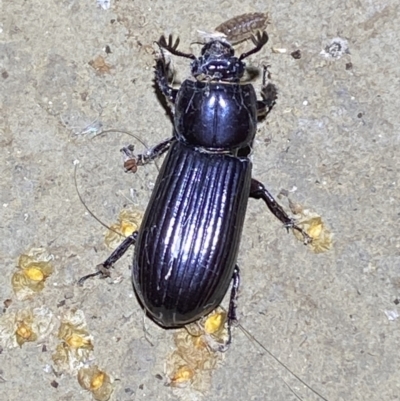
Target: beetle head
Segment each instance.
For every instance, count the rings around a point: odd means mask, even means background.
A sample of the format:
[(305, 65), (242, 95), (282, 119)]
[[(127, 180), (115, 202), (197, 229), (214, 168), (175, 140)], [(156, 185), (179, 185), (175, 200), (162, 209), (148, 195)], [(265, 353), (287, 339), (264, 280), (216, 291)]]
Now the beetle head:
[(217, 80), (238, 81), (243, 76), (245, 69), (245, 64), (235, 56), (233, 47), (227, 42), (220, 40), (212, 40), (203, 46), (200, 57), (194, 59), (191, 65), (191, 70), (194, 77), (200, 78), (205, 77), (206, 79)]

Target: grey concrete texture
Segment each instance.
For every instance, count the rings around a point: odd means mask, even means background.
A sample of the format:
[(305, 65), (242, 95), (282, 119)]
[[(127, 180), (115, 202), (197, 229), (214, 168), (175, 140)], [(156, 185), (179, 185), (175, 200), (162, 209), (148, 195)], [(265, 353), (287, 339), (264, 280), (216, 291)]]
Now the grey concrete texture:
[[(156, 375), (164, 376), (164, 361), (173, 348), (172, 334), (145, 320), (153, 346), (146, 340), (143, 328), (143, 313), (133, 294), (129, 270), (131, 253), (120, 261), (113, 272), (121, 281), (93, 280), (81, 289), (75, 282), (107, 257), (111, 251), (104, 245), (104, 229), (87, 213), (78, 198), (74, 182), (74, 161), (79, 159), (78, 186), (87, 204), (107, 224), (113, 223), (124, 206), (131, 203), (144, 212), (158, 171), (153, 165), (141, 168), (135, 176), (124, 174), (119, 149), (128, 143), (141, 144), (125, 134), (110, 134), (93, 138), (92, 125), (131, 131), (152, 146), (172, 135), (171, 121), (155, 94), (153, 78), (154, 42), (162, 34), (173, 33), (181, 38), (180, 50), (199, 51), (197, 30), (209, 31), (232, 16), (255, 11), (270, 13), (269, 42), (265, 49), (248, 61), (254, 67), (270, 64), (271, 79), (279, 89), (278, 103), (259, 128), (253, 154), (254, 174), (276, 196), (283, 189), (290, 191), (290, 199), (318, 212), (334, 235), (333, 249), (323, 254), (314, 254), (284, 230), (261, 202), (250, 201), (238, 261), (243, 274), (238, 309), (241, 324), (304, 381), (329, 400), (395, 400), (400, 398), (400, 319), (389, 320), (385, 311), (400, 312), (396, 299), (400, 299), (400, 202), (399, 179), (400, 121), (399, 79), (400, 21), (398, 1), (353, 2), (333, 1), (202, 1), (195, 4), (182, 1), (112, 1), (108, 11), (97, 7), (95, 1), (2, 1), (0, 42), (1, 240), (0, 300), (13, 299), (5, 314), (24, 308), (46, 306), (57, 316), (74, 307), (83, 311), (94, 340), (94, 361), (115, 379), (112, 400), (177, 400), (181, 398)], [(238, 329), (234, 329), (233, 342), (221, 366), (213, 374), (213, 381), (205, 400), (298, 400), (288, 388), (285, 381), (303, 400), (320, 399), (275, 362)], [(50, 368), (57, 330), (42, 343), (29, 343), (0, 352), (0, 399), (5, 400), (90, 400), (92, 395), (80, 387), (75, 377), (67, 374), (56, 377)], [(10, 283), (19, 255), (41, 245), (53, 255), (55, 271), (40, 294), (26, 302), (16, 300)], [(321, 54), (336, 37), (347, 41), (349, 51), (337, 58)], [(100, 55), (112, 69), (102, 75), (88, 63)], [(187, 60), (173, 60), (182, 80), (189, 72)], [(296, 60), (289, 54), (300, 48), (301, 58)], [(258, 92), (261, 84), (260, 77), (253, 82)], [(271, 49), (288, 49), (285, 54)], [(287, 198), (280, 202), (287, 208)]]

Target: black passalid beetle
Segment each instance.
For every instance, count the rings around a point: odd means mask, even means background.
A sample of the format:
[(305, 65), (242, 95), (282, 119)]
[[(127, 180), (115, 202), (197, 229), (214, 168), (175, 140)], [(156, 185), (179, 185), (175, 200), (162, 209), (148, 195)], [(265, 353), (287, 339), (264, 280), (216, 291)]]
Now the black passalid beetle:
[[(131, 166), (143, 165), (168, 151), (157, 180), (139, 231), (134, 233), (123, 242), (99, 268), (98, 272), (83, 277), (80, 282), (99, 274), (107, 275), (108, 270), (126, 251), (130, 245), (135, 244), (132, 273), (132, 279), (136, 294), (151, 317), (160, 325), (167, 328), (180, 327), (196, 320), (214, 310), (221, 302), (232, 280), (232, 285), (228, 315), (229, 343), (230, 339), (230, 326), (236, 319), (236, 301), (240, 278), (236, 263), (248, 198), (262, 199), (271, 211), (286, 227), (301, 231), (306, 242), (310, 239), (285, 212), (263, 185), (251, 177), (252, 164), (249, 157), (255, 136), (258, 117), (268, 113), (275, 102), (276, 90), (272, 84), (266, 84), (266, 67), (263, 74), (262, 99), (258, 101), (252, 84), (240, 82), (245, 72), (244, 58), (259, 51), (268, 41), (268, 35), (264, 32), (252, 37), (255, 48), (235, 58), (233, 46), (222, 39), (212, 39), (203, 46), (200, 58), (177, 50), (179, 39), (173, 42), (171, 35), (168, 40), (163, 35), (157, 43), (161, 51), (155, 67), (155, 80), (160, 90), (174, 106), (174, 124), (173, 137), (154, 147), (145, 154), (134, 156), (129, 147), (123, 149)], [(183, 82), (179, 89), (172, 88), (169, 82), (170, 65), (165, 59), (164, 50), (174, 55), (191, 59), (191, 77)]]

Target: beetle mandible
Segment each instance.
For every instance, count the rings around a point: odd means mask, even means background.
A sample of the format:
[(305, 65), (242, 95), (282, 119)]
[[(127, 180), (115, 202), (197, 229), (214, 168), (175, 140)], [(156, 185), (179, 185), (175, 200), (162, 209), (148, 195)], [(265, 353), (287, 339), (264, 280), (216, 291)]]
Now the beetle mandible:
[[(132, 280), (135, 291), (140, 301), (153, 320), (164, 328), (176, 328), (194, 321), (206, 315), (219, 305), (232, 282), (228, 314), (228, 345), (231, 340), (231, 325), (236, 319), (236, 303), (240, 279), (239, 268), (236, 263), (248, 198), (262, 199), (270, 210), (286, 227), (301, 231), (306, 243), (311, 239), (287, 214), (263, 185), (251, 177), (252, 164), (249, 157), (255, 136), (258, 118), (270, 111), (276, 101), (276, 90), (273, 84), (266, 83), (266, 68), (264, 68), (261, 97), (258, 101), (252, 84), (240, 82), (245, 72), (244, 59), (261, 50), (268, 40), (267, 32), (259, 32), (256, 36), (252, 36), (253, 48), (237, 57), (231, 44), (221, 39), (213, 39), (203, 45), (200, 57), (177, 50), (179, 39), (174, 42), (171, 35), (167, 40), (163, 35), (157, 43), (161, 53), (156, 62), (155, 71), (155, 80), (160, 90), (174, 107), (174, 123), (173, 136), (141, 155), (134, 156), (130, 147), (122, 149), (127, 158), (126, 166), (143, 165), (167, 152), (139, 231), (135, 232), (118, 247), (103, 264), (98, 266), (98, 272), (83, 277), (80, 282), (99, 274), (107, 275), (109, 269), (126, 251), (131, 245), (135, 244), (132, 272)], [(172, 88), (169, 82), (170, 63), (165, 60), (164, 50), (174, 55), (191, 59), (191, 77), (183, 82), (179, 89)]]

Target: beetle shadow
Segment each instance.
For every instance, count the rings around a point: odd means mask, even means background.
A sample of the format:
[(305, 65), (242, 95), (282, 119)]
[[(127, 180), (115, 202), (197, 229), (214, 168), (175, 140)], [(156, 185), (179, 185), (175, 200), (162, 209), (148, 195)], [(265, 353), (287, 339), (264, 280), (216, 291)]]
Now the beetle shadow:
[(261, 73), (259, 68), (252, 66), (247, 66), (245, 70), (246, 72), (246, 79), (244, 79), (240, 82), (245, 83), (249, 83), (254, 81), (261, 76)]

